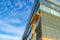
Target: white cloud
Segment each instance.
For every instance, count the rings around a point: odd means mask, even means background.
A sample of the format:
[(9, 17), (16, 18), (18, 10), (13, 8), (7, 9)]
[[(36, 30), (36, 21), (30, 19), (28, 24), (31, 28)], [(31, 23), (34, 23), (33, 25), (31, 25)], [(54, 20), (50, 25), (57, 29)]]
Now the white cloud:
[(34, 0), (29, 0), (29, 2), (34, 3)]
[(13, 23), (19, 23), (19, 24), (23, 22), (21, 20), (12, 18), (13, 19), (8, 19), (8, 22)]
[[(15, 6), (18, 7), (18, 9), (22, 8), (25, 5), (21, 2), (18, 1), (17, 3), (15, 3)], [(19, 7), (18, 7), (19, 6)]]
[(15, 27), (5, 23), (2, 21), (0, 21), (0, 31), (2, 31), (6, 33), (11, 33), (17, 36), (22, 36), (25, 28), (24, 29), (24, 25), (19, 27), (20, 28)]
[(12, 20), (12, 23), (21, 23), (23, 21), (17, 20)]
[(1, 34), (0, 35), (0, 40), (21, 40), (21, 36), (12, 36)]

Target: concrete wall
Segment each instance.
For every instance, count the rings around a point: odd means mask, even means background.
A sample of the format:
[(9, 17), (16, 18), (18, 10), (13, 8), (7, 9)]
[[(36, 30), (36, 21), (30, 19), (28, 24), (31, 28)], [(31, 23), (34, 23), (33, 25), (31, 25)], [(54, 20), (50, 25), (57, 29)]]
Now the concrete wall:
[(44, 11), (42, 11), (42, 20), (41, 18), (42, 24), (42, 38), (43, 36), (54, 39), (55, 40), (60, 40), (60, 17), (53, 15)]

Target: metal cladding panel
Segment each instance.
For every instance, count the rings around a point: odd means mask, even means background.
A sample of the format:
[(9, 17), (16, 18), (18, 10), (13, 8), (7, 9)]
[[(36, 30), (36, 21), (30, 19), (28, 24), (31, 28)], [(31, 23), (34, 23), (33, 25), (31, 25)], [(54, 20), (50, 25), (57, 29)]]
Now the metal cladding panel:
[(42, 11), (42, 20), (41, 18), (42, 24), (42, 36), (45, 36), (49, 38), (53, 38), (55, 40), (60, 40), (60, 18), (59, 17), (49, 13), (44, 11)]
[(60, 7), (60, 0), (46, 0), (46, 1), (55, 5), (59, 7)]

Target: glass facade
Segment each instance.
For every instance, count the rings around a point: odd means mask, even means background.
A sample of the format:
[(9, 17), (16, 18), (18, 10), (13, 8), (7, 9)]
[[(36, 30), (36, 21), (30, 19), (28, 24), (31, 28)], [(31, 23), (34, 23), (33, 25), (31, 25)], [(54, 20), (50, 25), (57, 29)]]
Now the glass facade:
[(32, 34), (32, 32), (30, 32), (29, 37), (28, 36), (27, 40), (31, 40)]

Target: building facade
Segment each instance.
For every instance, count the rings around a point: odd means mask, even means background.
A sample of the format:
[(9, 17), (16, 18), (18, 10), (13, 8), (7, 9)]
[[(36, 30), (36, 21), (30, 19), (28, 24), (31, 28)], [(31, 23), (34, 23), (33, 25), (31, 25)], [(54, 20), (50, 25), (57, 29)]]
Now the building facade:
[[(57, 2), (56, 4), (56, 0), (55, 1), (54, 3), (52, 0), (51, 1), (49, 0), (39, 0), (36, 5), (39, 5), (35, 7), (38, 7), (36, 9), (38, 10), (35, 10), (33, 15), (24, 33), (22, 40), (60, 40), (60, 7), (58, 6), (60, 6)], [(58, 1), (59, 0), (57, 0), (57, 1)]]

